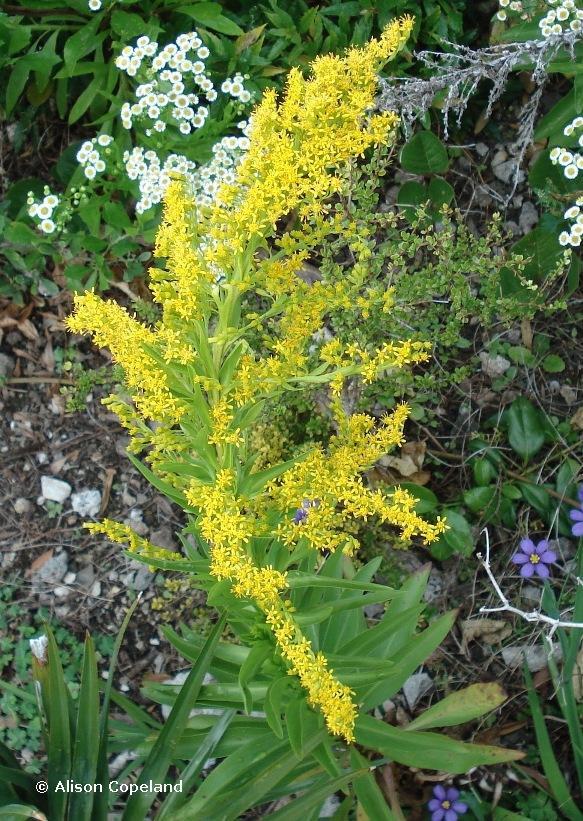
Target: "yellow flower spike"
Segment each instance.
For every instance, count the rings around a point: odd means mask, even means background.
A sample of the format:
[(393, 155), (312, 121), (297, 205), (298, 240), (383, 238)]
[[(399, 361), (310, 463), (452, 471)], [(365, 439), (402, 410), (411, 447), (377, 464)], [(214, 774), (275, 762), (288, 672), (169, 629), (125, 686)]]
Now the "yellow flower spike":
[(129, 315), (127, 311), (111, 300), (103, 300), (91, 291), (74, 297), (75, 312), (65, 320), (68, 329), (75, 333), (91, 333), (94, 343), (99, 347), (108, 347), (114, 360), (122, 366), (133, 399), (143, 417), (159, 421), (169, 420), (177, 421), (185, 410), (183, 402), (175, 398), (168, 387), (166, 375), (146, 352), (145, 345), (156, 346), (156, 334)]
[(85, 523), (83, 527), (93, 533), (99, 533), (104, 535), (113, 542), (128, 545), (128, 551), (147, 559), (156, 559), (175, 560), (183, 561), (183, 557), (178, 553), (169, 551), (163, 548), (155, 546), (147, 540), (141, 537), (130, 527), (121, 523), (106, 519), (98, 523)]

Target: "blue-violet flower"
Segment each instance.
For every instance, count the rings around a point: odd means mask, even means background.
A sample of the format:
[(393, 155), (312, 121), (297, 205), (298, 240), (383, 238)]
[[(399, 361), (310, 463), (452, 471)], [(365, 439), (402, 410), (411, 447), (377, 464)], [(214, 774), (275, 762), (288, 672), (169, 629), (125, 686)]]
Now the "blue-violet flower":
[(520, 565), (520, 573), (523, 578), (530, 578), (535, 574), (542, 578), (548, 578), (550, 574), (549, 565), (556, 561), (557, 555), (555, 552), (549, 549), (549, 544), (547, 540), (541, 540), (536, 546), (530, 538), (526, 538), (520, 541), (520, 549), (512, 556), (512, 560), (515, 564)]
[(571, 519), (574, 523), (571, 529), (573, 536), (578, 537), (583, 537), (583, 485), (578, 488), (577, 495), (580, 505), (580, 509), (572, 509), (569, 514)]
[(468, 809), (468, 805), (464, 802), (458, 800), (460, 794), (458, 790), (452, 787), (447, 789), (438, 784), (433, 791), (433, 797), (428, 803), (428, 808), (431, 812), (431, 821), (457, 821), (459, 815), (465, 814)]

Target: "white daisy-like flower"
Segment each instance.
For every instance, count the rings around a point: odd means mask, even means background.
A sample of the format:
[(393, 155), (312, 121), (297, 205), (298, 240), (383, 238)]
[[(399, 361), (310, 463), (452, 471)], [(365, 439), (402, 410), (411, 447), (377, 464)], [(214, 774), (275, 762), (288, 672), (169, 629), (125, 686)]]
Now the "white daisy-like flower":
[(39, 204), (37, 210), (37, 216), (40, 218), (47, 218), (51, 217), (53, 209), (44, 202)]
[(507, 13), (503, 10), (499, 10), (496, 15), (498, 20), (502, 22), (506, 21), (507, 17)]
[(244, 89), (240, 94), (239, 96), (239, 100), (244, 103), (245, 103), (249, 102), (251, 98), (251, 94), (248, 90)]
[(34, 217), (38, 215), (38, 204), (34, 203), (28, 208), (28, 212), (29, 216)]
[(221, 91), (224, 93), (229, 93), (231, 92), (232, 82), (230, 79), (226, 79), (221, 85)]
[(181, 124), (180, 122), (179, 130), (184, 134), (189, 134), (191, 131), (191, 127), (190, 123), (186, 122), (182, 122)]
[(159, 132), (161, 132), (165, 131), (166, 127), (166, 123), (165, 122), (161, 120), (157, 120), (154, 124), (154, 129)]
[(563, 150), (559, 156), (558, 161), (560, 165), (565, 166), (569, 165), (573, 160), (573, 156), (571, 152)]
[(44, 200), (44, 204), (53, 209), (57, 207), (59, 203), (59, 200), (57, 196), (53, 194), (49, 194), (51, 195), (46, 196)]
[(105, 162), (101, 159), (100, 159), (95, 162), (94, 167), (96, 171), (96, 172), (100, 173), (106, 170), (106, 166)]
[(203, 60), (204, 60), (208, 57), (210, 53), (208, 48), (205, 46), (201, 46), (201, 47), (197, 49), (197, 55)]
[(566, 231), (562, 231), (559, 235), (558, 240), (560, 244), (560, 245), (565, 246), (569, 244), (570, 244), (570, 234)]
[(91, 11), (97, 11), (101, 9), (102, 5), (102, 4), (101, 0), (88, 0), (88, 6)]
[(579, 215), (581, 210), (579, 206), (574, 205), (565, 211), (564, 216), (567, 219), (574, 219)]
[(96, 170), (94, 166), (90, 165), (87, 165), (84, 170), (84, 174), (87, 179), (92, 180), (95, 178), (96, 174)]
[(103, 147), (106, 147), (110, 145), (113, 141), (113, 137), (107, 134), (100, 134), (97, 139), (98, 144)]
[(54, 232), (56, 228), (56, 226), (53, 220), (49, 218), (42, 220), (39, 226), (40, 230), (47, 234), (50, 234)]
[(566, 178), (571, 180), (576, 178), (578, 175), (578, 170), (577, 165), (571, 164), (564, 168), (564, 175)]

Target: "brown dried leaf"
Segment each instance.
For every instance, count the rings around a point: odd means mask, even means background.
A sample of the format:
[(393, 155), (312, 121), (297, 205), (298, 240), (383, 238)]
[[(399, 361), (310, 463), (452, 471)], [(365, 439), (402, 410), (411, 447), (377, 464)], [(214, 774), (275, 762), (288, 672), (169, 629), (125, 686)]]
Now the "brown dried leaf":
[(36, 558), (31, 564), (27, 572), (27, 575), (37, 572), (43, 565), (53, 557), (53, 550), (49, 549)]
[(512, 634), (512, 628), (509, 622), (502, 619), (469, 619), (461, 622), (462, 638), (462, 645), (465, 649), (470, 641), (481, 641), (487, 644), (491, 645), (499, 643)]
[(571, 418), (570, 423), (572, 428), (576, 430), (583, 430), (583, 405), (575, 413)]

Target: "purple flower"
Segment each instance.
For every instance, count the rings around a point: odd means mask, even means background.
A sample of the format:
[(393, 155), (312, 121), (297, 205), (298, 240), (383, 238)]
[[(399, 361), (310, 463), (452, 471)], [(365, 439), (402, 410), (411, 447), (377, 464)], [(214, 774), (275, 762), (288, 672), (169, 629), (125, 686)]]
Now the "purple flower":
[(468, 809), (468, 805), (464, 802), (457, 800), (460, 794), (458, 790), (454, 788), (449, 788), (446, 790), (443, 786), (439, 785), (433, 789), (433, 797), (428, 804), (428, 808), (431, 812), (431, 821), (457, 821), (459, 815), (465, 814)]
[(304, 499), (301, 506), (296, 511), (293, 517), (293, 521), (297, 526), (304, 522), (307, 518), (310, 508), (317, 506), (317, 502), (308, 499)]
[(520, 572), (521, 576), (525, 578), (531, 578), (535, 573), (542, 578), (548, 578), (550, 574), (548, 565), (556, 561), (557, 557), (556, 553), (549, 549), (549, 545), (547, 540), (541, 540), (536, 546), (530, 538), (526, 538), (520, 541), (520, 550), (515, 553), (512, 557), (512, 561), (517, 565), (521, 565)]
[(580, 509), (572, 509), (569, 514), (571, 519), (574, 523), (571, 530), (574, 537), (583, 537), (583, 484), (578, 489), (577, 494), (580, 504)]

